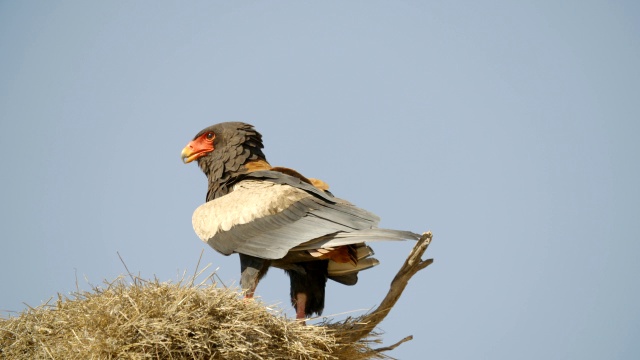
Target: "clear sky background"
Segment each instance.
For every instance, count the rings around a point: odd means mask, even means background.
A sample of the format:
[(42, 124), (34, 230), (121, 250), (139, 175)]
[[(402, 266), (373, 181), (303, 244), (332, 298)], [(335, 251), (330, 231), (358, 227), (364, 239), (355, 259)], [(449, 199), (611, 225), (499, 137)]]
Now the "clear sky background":
[[(199, 240), (191, 228), (191, 213), (205, 199), (206, 179), (197, 166), (180, 162), (180, 150), (202, 128), (221, 121), (252, 122), (264, 136), (268, 161), (329, 182), (334, 193), (382, 216), (382, 227), (434, 232), (434, 241), (427, 254), (436, 262), (413, 278), (400, 301), (383, 324), (386, 345), (412, 333), (416, 338), (391, 354), (402, 359), (640, 359), (640, 139), (640, 7), (636, 1), (394, 1), (326, 2), (0, 1), (0, 148), (2, 155), (0, 237), (0, 310), (19, 311), (75, 289), (76, 272), (82, 289), (125, 273), (118, 251), (132, 272), (173, 281), (184, 271), (193, 271), (203, 248), (203, 263), (210, 263), (227, 285), (239, 279), (238, 256), (222, 257)], [(381, 265), (361, 274), (359, 285), (348, 287), (333, 283), (328, 286), (325, 315), (370, 308), (380, 302), (412, 243), (375, 245)], [(291, 317), (287, 279), (280, 269), (272, 269), (256, 292), (268, 303), (279, 303)]]

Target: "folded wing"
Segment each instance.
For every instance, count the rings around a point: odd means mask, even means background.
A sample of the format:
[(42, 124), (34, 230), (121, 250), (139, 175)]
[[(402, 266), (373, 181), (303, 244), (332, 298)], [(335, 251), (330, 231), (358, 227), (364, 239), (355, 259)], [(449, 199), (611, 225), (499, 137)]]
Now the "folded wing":
[(234, 185), (232, 192), (204, 204), (197, 208), (193, 215), (193, 228), (200, 238), (222, 254), (228, 255), (235, 252), (266, 259), (282, 259), (290, 250), (299, 251), (361, 243), (366, 241), (416, 239), (420, 236), (410, 232), (375, 228), (380, 219), (374, 214), (323, 192), (312, 186), (286, 174), (269, 171), (260, 171), (253, 173)]

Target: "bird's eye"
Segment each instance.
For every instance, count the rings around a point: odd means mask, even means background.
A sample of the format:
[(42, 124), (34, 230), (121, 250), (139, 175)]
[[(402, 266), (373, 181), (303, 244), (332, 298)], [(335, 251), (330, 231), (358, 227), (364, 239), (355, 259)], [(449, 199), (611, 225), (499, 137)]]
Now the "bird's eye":
[(214, 138), (214, 133), (211, 132), (207, 133), (206, 138), (206, 139), (211, 140)]

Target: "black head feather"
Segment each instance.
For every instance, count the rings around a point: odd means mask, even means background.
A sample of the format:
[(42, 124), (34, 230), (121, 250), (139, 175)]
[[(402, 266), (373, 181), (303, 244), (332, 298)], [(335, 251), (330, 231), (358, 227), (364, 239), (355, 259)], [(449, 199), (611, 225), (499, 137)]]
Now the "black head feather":
[(252, 125), (240, 122), (224, 122), (205, 128), (195, 136), (194, 140), (208, 132), (212, 132), (216, 135), (213, 142), (214, 150), (206, 155), (197, 159), (198, 165), (207, 176), (209, 184), (206, 201), (210, 201), (229, 192), (229, 188), (238, 176), (248, 172), (243, 165), (249, 161), (260, 160), (267, 160), (263, 152), (262, 136)]

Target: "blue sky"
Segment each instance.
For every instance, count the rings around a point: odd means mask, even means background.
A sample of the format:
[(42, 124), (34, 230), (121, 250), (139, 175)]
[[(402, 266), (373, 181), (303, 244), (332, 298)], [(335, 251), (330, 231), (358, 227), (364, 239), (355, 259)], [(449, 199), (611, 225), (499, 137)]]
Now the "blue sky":
[[(203, 248), (203, 263), (211, 263), (226, 284), (239, 280), (238, 257), (223, 257), (199, 241), (191, 227), (191, 213), (205, 198), (207, 181), (196, 165), (182, 165), (179, 151), (200, 129), (223, 120), (253, 123), (264, 137), (268, 161), (329, 182), (334, 193), (380, 215), (384, 227), (435, 233), (429, 254), (436, 262), (413, 278), (399, 303), (382, 325), (387, 345), (413, 333), (415, 339), (392, 352), (397, 358), (470, 359), (631, 359), (640, 357), (640, 286), (639, 275), (640, 185), (640, 7), (636, 2), (612, 1), (433, 2), (429, 1), (313, 2), (283, 1), (189, 2), (142, 1), (76, 2), (21, 1), (0, 3), (0, 148), (4, 156), (0, 190), (1, 281), (0, 310), (19, 311), (75, 289), (76, 273), (83, 289), (124, 273), (117, 251), (135, 274), (173, 281), (184, 271), (193, 271)], [(373, 307), (381, 300), (412, 243), (375, 245), (381, 265), (362, 274), (356, 287), (329, 285), (325, 315)], [(280, 303), (290, 317), (295, 315), (288, 303), (288, 281), (282, 271), (273, 268), (256, 291), (268, 303)]]

